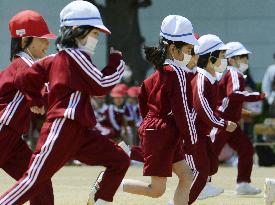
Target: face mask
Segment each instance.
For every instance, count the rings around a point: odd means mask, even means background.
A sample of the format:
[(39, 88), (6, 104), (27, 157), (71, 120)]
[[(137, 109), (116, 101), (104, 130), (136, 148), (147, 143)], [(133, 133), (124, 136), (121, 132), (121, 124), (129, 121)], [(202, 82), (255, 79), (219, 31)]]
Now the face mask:
[(227, 59), (221, 59), (221, 64), (219, 66), (215, 66), (214, 64), (214, 69), (216, 72), (220, 72), (221, 73), (226, 69), (228, 64), (227, 63)]
[(187, 65), (190, 61), (192, 57), (191, 55), (187, 54), (184, 53), (184, 59), (181, 61), (174, 59), (174, 62), (181, 67), (183, 67)]
[(248, 69), (248, 65), (249, 64), (241, 63), (239, 65), (239, 70), (243, 73)]
[(90, 54), (91, 55), (93, 55), (98, 41), (99, 40), (91, 36), (88, 36), (87, 39), (87, 41), (85, 45), (83, 45), (80, 43), (78, 43), (78, 47), (83, 50)]

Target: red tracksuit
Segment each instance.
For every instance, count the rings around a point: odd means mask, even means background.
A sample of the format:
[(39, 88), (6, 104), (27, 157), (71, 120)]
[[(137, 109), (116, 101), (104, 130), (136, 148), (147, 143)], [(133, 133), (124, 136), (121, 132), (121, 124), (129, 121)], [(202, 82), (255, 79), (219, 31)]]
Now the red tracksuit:
[[(240, 121), (241, 117), (242, 106), (243, 102), (252, 102), (261, 100), (265, 97), (263, 95), (257, 92), (249, 93), (246, 91), (244, 91), (245, 85), (245, 80), (244, 76), (238, 69), (234, 67), (228, 66), (227, 71), (224, 75), (219, 82), (219, 99), (217, 111), (219, 115), (226, 120), (234, 121), (236, 123)], [(238, 164), (238, 173), (237, 182), (249, 182), (252, 180), (250, 178), (252, 170), (254, 149), (251, 142), (246, 134), (241, 130), (239, 125), (233, 133), (218, 130), (214, 128), (212, 133), (217, 135), (215, 140), (214, 145), (217, 155), (219, 154), (226, 143), (228, 143), (238, 154), (239, 159)], [(218, 162), (217, 164), (216, 171), (218, 168)]]
[[(144, 154), (141, 147), (139, 146), (132, 146), (131, 148), (131, 152), (130, 159), (133, 160), (141, 162), (144, 162)], [(194, 77), (195, 77), (197, 72), (197, 68), (195, 68), (192, 70), (188, 69), (185, 69), (186, 78), (186, 82), (190, 83)], [(142, 118), (140, 115), (139, 106), (136, 106), (136, 115), (139, 116), (137, 122), (138, 120), (138, 126), (137, 126), (138, 128), (143, 119)]]
[(124, 69), (124, 63), (119, 54), (111, 54), (108, 66), (101, 72), (93, 65), (89, 57), (78, 49), (67, 49), (60, 52), (53, 57), (47, 58), (33, 65), (32, 68), (18, 77), (18, 83), (25, 86), (23, 92), (28, 93), (35, 104), (39, 104), (41, 96), (39, 98), (39, 90), (43, 87), (45, 82), (49, 82), (50, 90), (47, 118), (42, 128), (39, 140), (28, 170), (20, 180), (8, 191), (0, 197), (0, 205), (22, 204), (32, 197), (45, 181), (49, 180), (68, 160), (75, 159), (89, 165), (101, 165), (107, 168), (99, 185), (99, 189), (95, 195), (95, 199), (100, 198), (107, 201), (111, 201), (127, 170), (129, 165), (129, 159), (127, 155), (124, 151), (109, 140), (99, 135), (91, 129), (95, 126), (96, 122), (93, 109), (90, 100), (90, 96), (107, 94), (121, 79)]
[(133, 125), (134, 118), (133, 120), (133, 116), (131, 116), (127, 106), (125, 105), (121, 108), (119, 108), (113, 104), (110, 104), (104, 111), (102, 114), (104, 117), (99, 121), (101, 125), (102, 125), (108, 129), (110, 130), (110, 134), (106, 136), (109, 137), (111, 139), (117, 139), (121, 138), (122, 134), (122, 132), (123, 126), (126, 130), (128, 123), (132, 123)]
[(172, 164), (184, 159), (182, 141), (184, 140), (185, 147), (187, 147), (194, 150), (197, 139), (193, 116), (191, 115), (190, 106), (192, 102), (191, 94), (191, 85), (186, 78), (186, 73), (183, 68), (178, 67), (173, 61), (167, 60), (163, 69), (165, 71), (157, 71), (144, 81), (141, 88), (141, 92), (139, 96), (139, 105), (141, 114), (144, 119), (139, 129), (139, 134), (141, 141), (141, 146), (143, 151), (145, 163), (143, 173), (146, 176), (151, 176), (168, 177), (172, 176)]
[(193, 103), (196, 112), (195, 117), (195, 122), (196, 128), (198, 135), (198, 139), (197, 148), (199, 151), (188, 156), (186, 156), (187, 162), (189, 162), (193, 159), (194, 162), (193, 167), (195, 175), (193, 183), (190, 191), (189, 204), (192, 204), (197, 198), (201, 191), (204, 187), (211, 172), (213, 158), (215, 160), (216, 156), (215, 156), (210, 137), (211, 133), (212, 127), (216, 127), (225, 130), (227, 122), (216, 115), (215, 110), (217, 105), (218, 95), (218, 84), (216, 78), (212, 76), (209, 72), (198, 67), (197, 74), (192, 81)]
[[(19, 72), (25, 72), (33, 63), (32, 59), (25, 53), (21, 52), (18, 55), (7, 68), (0, 73), (0, 148), (1, 152), (0, 159), (0, 167), (14, 179), (19, 180), (27, 169), (33, 153), (24, 140), (22, 139), (22, 135), (28, 131), (31, 118), (31, 114), (28, 102), (22, 92), (22, 86), (17, 83), (16, 84)], [(54, 204), (54, 199), (51, 181), (49, 179), (45, 184), (44, 188), (41, 188), (37, 195), (30, 200), (30, 205), (48, 204), (46, 205)]]

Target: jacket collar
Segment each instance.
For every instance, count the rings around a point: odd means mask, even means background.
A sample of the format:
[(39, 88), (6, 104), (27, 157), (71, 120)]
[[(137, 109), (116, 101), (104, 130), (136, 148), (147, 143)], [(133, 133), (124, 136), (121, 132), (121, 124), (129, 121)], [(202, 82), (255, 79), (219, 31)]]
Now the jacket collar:
[(207, 76), (208, 80), (212, 83), (210, 84), (214, 84), (217, 80), (217, 78), (213, 76), (207, 71), (204, 69), (198, 67), (197, 70), (197, 72), (203, 74), (206, 78)]

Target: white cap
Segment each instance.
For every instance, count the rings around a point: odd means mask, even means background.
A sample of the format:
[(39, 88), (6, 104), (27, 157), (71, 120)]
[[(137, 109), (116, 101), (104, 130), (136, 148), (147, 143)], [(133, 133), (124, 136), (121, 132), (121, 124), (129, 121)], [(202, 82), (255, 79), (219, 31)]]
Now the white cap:
[(199, 45), (195, 46), (194, 50), (195, 52), (195, 54), (202, 55), (213, 52), (217, 50), (227, 50), (228, 48), (229, 47), (225, 45), (218, 36), (212, 34), (209, 34), (201, 36), (198, 40)]
[(167, 39), (167, 40), (184, 42), (192, 45), (196, 45), (198, 44), (197, 40), (194, 35), (192, 23), (186, 18), (178, 15), (170, 15), (166, 17), (163, 19), (161, 27), (160, 36), (161, 36)]
[(246, 49), (240, 42), (230, 42), (226, 44), (229, 48), (226, 52), (225, 54), (226, 58), (230, 58), (236, 56), (247, 54), (248, 54), (252, 53)]
[(101, 30), (106, 33), (110, 34), (111, 32), (104, 25), (100, 14), (98, 8), (91, 3), (86, 1), (73, 1), (64, 7), (60, 13), (60, 26), (80, 26), (87, 25), (95, 27)]

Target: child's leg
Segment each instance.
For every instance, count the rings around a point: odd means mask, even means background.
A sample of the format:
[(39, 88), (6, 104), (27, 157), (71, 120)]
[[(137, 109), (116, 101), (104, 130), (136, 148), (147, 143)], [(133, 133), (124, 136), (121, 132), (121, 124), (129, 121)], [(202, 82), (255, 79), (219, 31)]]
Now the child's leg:
[[(20, 136), (14, 136), (17, 138), (16, 143), (13, 150), (12, 151), (10, 159), (3, 165), (3, 170), (9, 174), (12, 177), (17, 180), (19, 180), (27, 170), (32, 156), (32, 152), (28, 146), (25, 141), (22, 140)], [(50, 180), (45, 183), (44, 182), (44, 186), (41, 186), (40, 190), (35, 196), (30, 199), (30, 205), (53, 205), (54, 203), (54, 198), (52, 185), (51, 180)], [(8, 137), (12, 138), (12, 135)]]
[(183, 160), (173, 164), (173, 172), (178, 176), (179, 180), (174, 196), (174, 205), (187, 205), (189, 200), (190, 187), (191, 187), (193, 176), (191, 171), (189, 167), (185, 161)]
[(75, 158), (80, 161), (86, 164), (91, 165), (98, 165), (106, 167), (105, 171), (101, 178), (96, 183), (96, 187), (97, 191), (94, 195), (94, 200), (100, 199), (111, 202), (119, 186), (127, 171), (130, 164), (130, 160), (127, 154), (117, 145), (109, 139), (91, 130), (88, 130), (82, 140), (80, 149)]
[(45, 122), (41, 130), (40, 138), (39, 139), (36, 150), (32, 156), (31, 163), (29, 168), (18, 182), (8, 191), (0, 197), (0, 204), (3, 205), (15, 205), (23, 204), (38, 193), (45, 184), (43, 184), (50, 180), (53, 175), (65, 164), (68, 159), (70, 159), (78, 147), (78, 137), (82, 131), (80, 126), (74, 126), (73, 122), (69, 120), (65, 120), (64, 118), (60, 118), (55, 120), (52, 122)]
[(147, 183), (142, 181), (129, 179), (124, 179), (123, 182), (123, 191), (126, 192), (134, 194), (148, 196), (148, 197), (157, 198), (163, 195), (165, 191), (166, 187), (167, 178), (165, 177), (160, 177), (152, 176), (151, 179), (151, 183)]

